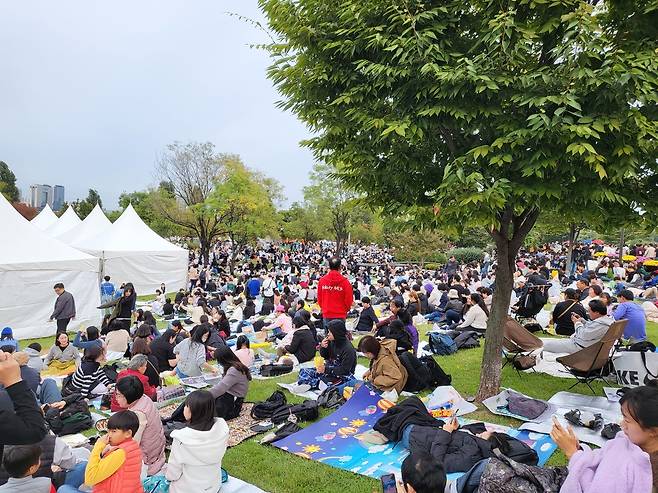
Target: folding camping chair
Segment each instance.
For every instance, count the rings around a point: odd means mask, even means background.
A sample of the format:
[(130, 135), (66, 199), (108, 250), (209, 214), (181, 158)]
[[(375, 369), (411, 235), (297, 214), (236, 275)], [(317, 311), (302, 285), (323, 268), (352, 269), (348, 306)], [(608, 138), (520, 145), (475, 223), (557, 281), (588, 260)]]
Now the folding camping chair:
[(504, 327), (503, 354), (506, 360), (503, 366), (503, 368), (508, 364), (512, 364), (520, 375), (519, 369), (514, 366), (514, 362), (518, 359), (523, 356), (529, 355), (537, 350), (542, 349), (543, 345), (541, 340), (525, 328), (516, 320), (511, 317), (507, 317)]
[(576, 377), (577, 382), (568, 389), (570, 390), (579, 384), (585, 383), (589, 387), (593, 394), (597, 394), (589, 383), (598, 379), (605, 380), (604, 372), (607, 368), (611, 368), (613, 355), (616, 350), (616, 344), (622, 336), (628, 320), (620, 320), (611, 324), (608, 330), (604, 336), (600, 341), (577, 352), (563, 357), (557, 358), (557, 362), (561, 363), (566, 369), (570, 373)]

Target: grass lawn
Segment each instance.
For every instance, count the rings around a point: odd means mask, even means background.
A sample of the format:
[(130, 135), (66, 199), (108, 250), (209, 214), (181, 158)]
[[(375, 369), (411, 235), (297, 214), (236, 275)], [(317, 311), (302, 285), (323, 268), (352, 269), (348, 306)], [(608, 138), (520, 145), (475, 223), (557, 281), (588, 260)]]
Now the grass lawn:
[[(381, 488), (378, 481), (307, 460), (271, 447), (258, 445), (256, 437), (228, 450), (224, 458), (223, 466), (230, 474), (252, 483), (269, 492), (304, 493), (311, 491), (315, 493), (328, 493), (346, 491), (353, 493), (367, 493), (378, 492)], [(452, 384), (464, 397), (474, 395), (477, 390), (480, 378), (480, 365), (483, 347), (476, 349), (462, 351), (450, 356), (435, 357), (443, 369), (452, 376)], [(537, 398), (548, 399), (557, 392), (567, 389), (574, 381), (537, 373), (524, 373), (520, 375), (509, 365), (503, 371), (502, 385)], [(288, 375), (275, 380), (253, 381), (247, 397), (247, 401), (259, 401), (265, 399), (278, 388), (276, 382), (294, 382), (297, 375)], [(521, 425), (519, 421), (492, 414), (482, 406), (477, 412), (470, 414), (468, 418), (514, 426)], [(650, 340), (658, 343), (658, 323), (648, 323), (647, 330)], [(551, 458), (548, 465), (559, 465), (567, 463), (564, 455), (558, 451)], [(46, 351), (54, 341), (52, 337), (37, 339)], [(573, 391), (589, 394), (589, 389), (584, 385), (576, 387)], [(603, 383), (593, 383), (594, 389), (602, 396)], [(300, 402), (304, 399), (287, 394), (290, 402)], [(422, 326), (418, 329), (425, 335), (430, 326)], [(36, 340), (21, 341), (22, 348)], [(367, 364), (367, 360), (361, 359), (360, 363)], [(159, 329), (163, 328), (165, 324), (159, 324)], [(327, 415), (326, 410), (321, 416)]]

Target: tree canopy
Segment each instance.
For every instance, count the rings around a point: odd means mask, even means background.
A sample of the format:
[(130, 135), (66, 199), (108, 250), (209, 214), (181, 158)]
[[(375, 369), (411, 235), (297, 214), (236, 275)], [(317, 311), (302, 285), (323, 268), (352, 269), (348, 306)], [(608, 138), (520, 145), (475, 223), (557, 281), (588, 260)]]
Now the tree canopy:
[(20, 200), (20, 193), (16, 185), (16, 177), (14, 173), (4, 161), (0, 161), (0, 192), (6, 197), (9, 202), (16, 202)]
[[(102, 208), (102, 200), (98, 192), (94, 189), (89, 189), (88, 194), (86, 198), (81, 200), (80, 199), (75, 201), (70, 204), (79, 217), (84, 220), (89, 214), (97, 204)], [(63, 206), (62, 211), (66, 210)]]
[(496, 288), (487, 336), (479, 398), (498, 392), (503, 320), (507, 315), (514, 257), (542, 210), (558, 203), (565, 209), (622, 210), (627, 217), (656, 213), (657, 203), (652, 197), (658, 183), (658, 56), (658, 12), (654, 1), (525, 0), (496, 2), (489, 0), (430, 2), (425, 1), (349, 0), (326, 2), (319, 0), (259, 0), (276, 40), (268, 47), (274, 61), (268, 73), (283, 96), (282, 107), (293, 111), (315, 134), (307, 143), (318, 160), (330, 164), (345, 184), (391, 214), (409, 213), (420, 223), (437, 226), (483, 226), (495, 241), (499, 259)]

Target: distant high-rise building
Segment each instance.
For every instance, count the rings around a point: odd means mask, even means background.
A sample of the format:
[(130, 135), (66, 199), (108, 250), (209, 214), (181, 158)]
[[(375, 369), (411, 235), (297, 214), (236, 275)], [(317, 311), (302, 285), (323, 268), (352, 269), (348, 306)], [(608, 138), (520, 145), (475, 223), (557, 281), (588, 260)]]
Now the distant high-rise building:
[(36, 184), (30, 186), (30, 193), (29, 202), (30, 206), (34, 207), (40, 210), (44, 208), (47, 204), (52, 207), (53, 205), (53, 190), (50, 185), (42, 184)]
[(59, 185), (55, 185), (53, 189), (52, 209), (55, 211), (58, 211), (62, 209), (65, 199), (65, 190), (64, 186)]

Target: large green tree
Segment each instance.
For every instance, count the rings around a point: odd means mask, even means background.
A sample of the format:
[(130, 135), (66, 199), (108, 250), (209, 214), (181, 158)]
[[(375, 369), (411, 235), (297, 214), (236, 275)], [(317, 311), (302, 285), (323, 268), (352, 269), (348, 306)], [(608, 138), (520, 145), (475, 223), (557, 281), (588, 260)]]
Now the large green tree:
[(247, 167), (238, 159), (233, 159), (227, 162), (223, 180), (217, 183), (213, 191), (210, 195), (208, 203), (222, 219), (220, 223), (222, 234), (227, 236), (232, 245), (232, 254), (229, 260), (229, 269), (233, 272), (236, 255), (242, 251), (244, 246), (253, 243), (259, 238), (278, 235), (278, 216), (274, 204), (274, 199), (278, 185), (275, 181)]
[[(80, 218), (84, 220), (89, 214), (97, 204), (102, 208), (102, 200), (98, 192), (94, 189), (89, 189), (87, 197), (84, 199), (79, 199), (71, 203), (71, 206)], [(62, 210), (66, 210), (63, 207)]]
[(208, 200), (216, 185), (225, 179), (226, 163), (239, 158), (235, 155), (216, 153), (214, 144), (207, 142), (203, 143), (195, 142), (183, 143), (177, 142), (167, 146), (166, 150), (158, 159), (156, 166), (156, 173), (161, 181), (166, 183), (169, 190), (173, 195), (161, 194), (154, 203), (160, 213), (169, 221), (190, 231), (199, 239), (201, 256), (205, 262), (209, 262), (209, 253), (211, 246), (222, 233), (223, 214)]
[(570, 208), (625, 208), (628, 215), (655, 212), (656, 202), (651, 196), (658, 185), (657, 147), (658, 49), (658, 12), (655, 1), (507, 0), (444, 1), (400, 0), (259, 0), (275, 40), (269, 47), (274, 62), (268, 73), (283, 96), (282, 107), (293, 111), (314, 133), (308, 143), (318, 160), (330, 164), (347, 185), (391, 213), (409, 212), (418, 222), (430, 225), (482, 226), (496, 245), (498, 263), (495, 294), (487, 331), (478, 399), (482, 399), (499, 391), (501, 372), (502, 324), (508, 312), (515, 256), (543, 209), (557, 203)]
[(0, 192), (12, 203), (20, 200), (20, 193), (16, 185), (16, 178), (14, 173), (4, 161), (0, 161)]

